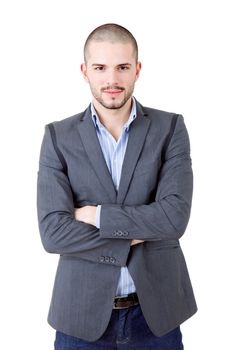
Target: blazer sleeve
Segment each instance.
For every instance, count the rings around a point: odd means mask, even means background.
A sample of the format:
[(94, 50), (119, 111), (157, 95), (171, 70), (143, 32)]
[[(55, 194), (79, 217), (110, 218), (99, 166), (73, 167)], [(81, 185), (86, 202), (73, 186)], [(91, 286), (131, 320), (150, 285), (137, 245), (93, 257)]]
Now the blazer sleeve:
[(105, 238), (126, 239), (156, 240), (167, 239), (179, 239), (185, 231), (189, 219), (192, 199), (193, 179), (190, 154), (190, 148), (189, 137), (184, 122), (183, 117), (179, 115), (175, 126), (174, 131), (166, 150), (160, 174), (155, 197), (153, 202), (146, 205), (131, 206), (123, 205), (101, 205), (100, 228), (100, 235)]
[(39, 228), (42, 242), (46, 251), (63, 255), (71, 255), (94, 262), (98, 262), (120, 266), (125, 266), (130, 248), (130, 243), (123, 240), (119, 240), (114, 242), (110, 239), (101, 237), (97, 228), (74, 219), (74, 207), (72, 190), (69, 181), (68, 177), (65, 172), (53, 144), (49, 128), (46, 127), (44, 136), (41, 148), (39, 166), (37, 188), (37, 204)]

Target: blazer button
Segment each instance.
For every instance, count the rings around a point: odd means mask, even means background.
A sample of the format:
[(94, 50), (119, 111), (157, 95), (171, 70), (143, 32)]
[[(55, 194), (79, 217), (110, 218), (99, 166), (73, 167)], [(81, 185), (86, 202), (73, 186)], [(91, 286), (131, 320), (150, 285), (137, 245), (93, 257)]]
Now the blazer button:
[(110, 260), (111, 263), (115, 263), (116, 259), (113, 257), (111, 257)]
[(104, 262), (105, 261), (105, 257), (103, 256), (100, 257), (100, 262)]
[(129, 235), (129, 232), (128, 231), (124, 231), (123, 233), (123, 237), (124, 235), (125, 237)]
[(105, 262), (109, 263), (110, 261), (110, 257), (106, 256), (105, 258)]

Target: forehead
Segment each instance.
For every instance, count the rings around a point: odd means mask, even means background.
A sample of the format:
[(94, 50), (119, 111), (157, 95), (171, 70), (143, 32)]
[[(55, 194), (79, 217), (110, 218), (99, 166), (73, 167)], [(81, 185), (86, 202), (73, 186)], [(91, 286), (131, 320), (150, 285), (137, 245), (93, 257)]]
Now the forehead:
[(132, 43), (111, 42), (105, 41), (95, 42), (97, 41), (92, 41), (88, 44), (86, 55), (89, 63), (110, 64), (108, 63), (114, 64), (118, 64), (135, 61), (135, 56)]

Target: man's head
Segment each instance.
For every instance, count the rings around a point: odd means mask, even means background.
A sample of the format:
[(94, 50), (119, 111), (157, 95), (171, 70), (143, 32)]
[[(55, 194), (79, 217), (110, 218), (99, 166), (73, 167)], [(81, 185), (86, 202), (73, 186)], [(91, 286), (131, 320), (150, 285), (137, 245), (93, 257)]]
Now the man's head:
[(94, 103), (108, 109), (118, 109), (124, 106), (128, 102), (129, 104), (134, 89), (134, 85), (139, 75), (141, 65), (138, 61), (138, 49), (136, 40), (130, 32), (123, 27), (116, 24), (105, 24), (95, 29), (87, 38), (84, 48), (84, 63), (80, 66), (85, 79), (89, 83), (92, 94), (94, 98)]
[(87, 64), (88, 56), (89, 51), (88, 53), (89, 46), (91, 42), (109, 42), (113, 44), (116, 43), (123, 43), (127, 44), (131, 43), (133, 50), (136, 62), (138, 61), (138, 47), (137, 42), (133, 35), (125, 28), (117, 24), (112, 23), (108, 23), (100, 26), (93, 30), (89, 35), (86, 40), (84, 47), (84, 60)]

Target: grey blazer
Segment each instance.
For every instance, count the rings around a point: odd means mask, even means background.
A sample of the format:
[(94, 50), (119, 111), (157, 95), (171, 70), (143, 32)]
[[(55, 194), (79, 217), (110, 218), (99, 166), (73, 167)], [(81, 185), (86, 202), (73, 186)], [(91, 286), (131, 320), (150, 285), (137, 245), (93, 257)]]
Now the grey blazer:
[[(179, 241), (185, 230), (189, 219), (192, 195), (192, 175), (189, 140), (182, 116), (144, 107), (137, 102), (137, 117), (131, 125), (128, 143), (122, 170), (121, 182), (117, 194), (105, 162), (92, 120), (90, 106), (84, 112), (46, 127), (45, 133), (41, 149), (38, 179), (38, 214), (39, 226), (42, 242), (46, 251), (60, 255), (48, 319), (49, 324), (57, 330), (92, 342), (102, 336), (109, 322), (121, 267), (127, 265), (135, 284), (143, 314), (152, 332), (157, 336), (161, 336), (179, 325), (194, 314), (197, 309), (186, 265)], [(74, 207), (102, 204), (99, 228), (74, 220)], [(146, 240), (143, 244), (130, 246), (132, 239)]]

